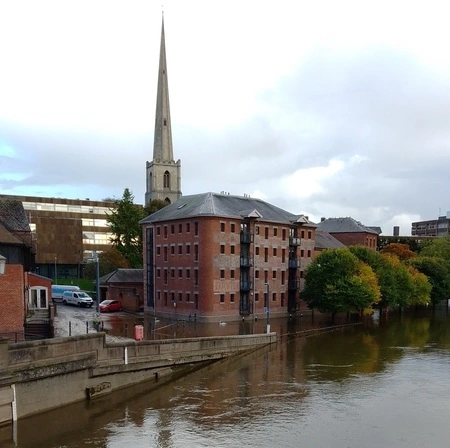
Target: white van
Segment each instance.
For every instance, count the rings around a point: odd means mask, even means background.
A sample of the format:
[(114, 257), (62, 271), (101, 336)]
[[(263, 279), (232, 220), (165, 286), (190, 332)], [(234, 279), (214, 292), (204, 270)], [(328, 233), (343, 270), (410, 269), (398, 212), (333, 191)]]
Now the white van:
[(62, 299), (64, 304), (71, 304), (79, 306), (92, 307), (94, 302), (92, 298), (86, 293), (82, 291), (65, 291), (63, 294), (63, 299)]
[(80, 289), (78, 286), (70, 285), (52, 285), (52, 297), (53, 301), (58, 302), (62, 302), (63, 298), (63, 293), (66, 291), (80, 291)]

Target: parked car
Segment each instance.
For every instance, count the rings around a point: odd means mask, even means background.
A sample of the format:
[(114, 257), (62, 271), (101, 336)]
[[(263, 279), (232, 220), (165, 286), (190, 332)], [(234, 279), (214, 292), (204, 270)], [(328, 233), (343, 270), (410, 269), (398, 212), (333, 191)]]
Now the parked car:
[(86, 293), (82, 291), (65, 291), (63, 294), (63, 299), (62, 299), (64, 304), (71, 304), (79, 306), (92, 307), (94, 303), (92, 298)]
[(80, 289), (78, 286), (70, 285), (52, 285), (52, 298), (54, 302), (62, 302), (63, 300), (63, 296), (64, 292), (69, 291), (80, 291)]
[(100, 312), (106, 312), (121, 311), (121, 302), (117, 300), (104, 300), (99, 304), (99, 308)]

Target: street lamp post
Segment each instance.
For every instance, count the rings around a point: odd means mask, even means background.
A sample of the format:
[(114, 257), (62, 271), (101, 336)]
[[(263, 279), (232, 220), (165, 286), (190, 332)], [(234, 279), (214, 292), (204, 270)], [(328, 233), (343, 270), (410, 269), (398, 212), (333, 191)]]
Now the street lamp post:
[(55, 257), (55, 284), (56, 286), (58, 282), (57, 281), (57, 257)]
[(269, 294), (270, 296), (270, 291), (269, 284), (267, 283), (265, 283), (265, 301), (266, 309), (267, 323), (266, 330), (267, 334), (270, 334), (270, 299)]
[(97, 253), (95, 251), (94, 254), (94, 260), (96, 264), (96, 311), (99, 312), (99, 297), (100, 293), (99, 280), (99, 258)]

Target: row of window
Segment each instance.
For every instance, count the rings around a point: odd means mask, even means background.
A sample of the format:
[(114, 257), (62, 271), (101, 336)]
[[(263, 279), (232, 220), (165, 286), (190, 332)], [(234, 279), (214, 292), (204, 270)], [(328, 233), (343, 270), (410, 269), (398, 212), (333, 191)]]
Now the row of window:
[[(168, 292), (164, 291), (164, 306), (172, 306), (176, 307), (176, 303), (179, 302), (194, 303), (198, 305), (198, 293), (186, 292), (173, 292), (175, 291)], [(218, 300), (220, 304), (224, 304), (225, 300), (226, 294), (220, 292)], [(236, 299), (236, 294), (233, 293), (229, 293), (229, 303), (235, 303)], [(278, 297), (277, 292), (273, 292), (270, 296), (272, 302), (277, 302)], [(285, 298), (285, 293), (281, 292), (280, 295), (281, 302), (281, 306), (284, 306)], [(157, 300), (161, 302), (162, 291), (157, 290)], [(255, 302), (260, 302), (260, 294), (255, 292)], [(264, 294), (261, 294), (262, 300), (264, 300)], [(169, 298), (171, 303), (169, 304)]]
[[(175, 279), (177, 274), (177, 279), (191, 279), (191, 268), (173, 268), (167, 269), (167, 268), (163, 270), (164, 284), (168, 284), (169, 274), (170, 270), (170, 278)], [(235, 269), (231, 269), (228, 271), (229, 275), (227, 279), (227, 275), (226, 277), (227, 270), (223, 269), (220, 269), (220, 279), (223, 280), (228, 279), (233, 280), (237, 278), (239, 274), (237, 274)], [(272, 279), (275, 280), (279, 277), (281, 278), (281, 284), (284, 285), (286, 280), (286, 271), (282, 271), (272, 270)], [(198, 277), (199, 279), (198, 269), (194, 269), (194, 285), (198, 287)], [(267, 283), (269, 278), (269, 271), (264, 269), (264, 282)], [(161, 268), (156, 268), (156, 277), (161, 279)], [(255, 278), (258, 279), (260, 278), (260, 270), (256, 268), (255, 273)], [(303, 271), (300, 271), (300, 278), (303, 278)], [(182, 275), (184, 270), (184, 276)]]
[[(51, 203), (27, 202), (25, 201), (22, 203), (25, 210), (41, 210), (46, 211), (65, 212), (86, 213), (105, 214), (111, 211), (109, 207), (104, 207), (88, 205), (57, 204)], [(111, 203), (111, 207), (115, 204)]]
[[(178, 227), (178, 233), (182, 235), (184, 227), (186, 233), (190, 233), (191, 231), (191, 223), (180, 223), (176, 226), (175, 224), (171, 224), (170, 227), (170, 232), (172, 235), (175, 234), (176, 227)], [(168, 237), (169, 226), (164, 224), (163, 229), (163, 237), (166, 238)], [(199, 231), (199, 229), (198, 222), (194, 222), (194, 235), (197, 236)], [(156, 229), (156, 235), (159, 236), (161, 235), (161, 226), (157, 226)]]

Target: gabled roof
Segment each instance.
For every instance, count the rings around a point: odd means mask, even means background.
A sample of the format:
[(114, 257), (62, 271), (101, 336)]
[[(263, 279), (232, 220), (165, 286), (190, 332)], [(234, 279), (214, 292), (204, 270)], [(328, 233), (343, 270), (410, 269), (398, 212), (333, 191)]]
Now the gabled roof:
[(324, 231), (316, 230), (315, 235), (315, 249), (333, 249), (338, 248), (345, 247), (345, 245), (334, 237), (329, 233)]
[(381, 227), (377, 226), (369, 226), (367, 227), (374, 231), (379, 235), (381, 235), (382, 231)]
[(324, 220), (317, 225), (317, 230), (328, 232), (332, 234), (335, 233), (366, 233), (379, 234), (370, 228), (365, 226), (351, 217), (346, 217), (344, 218), (329, 218)]
[(297, 222), (301, 222), (308, 226), (316, 226), (305, 215), (295, 215), (280, 208), (258, 199), (245, 196), (234, 196), (227, 194), (221, 194), (209, 192), (193, 195), (183, 196), (173, 203), (159, 210), (141, 221), (141, 224), (206, 216), (213, 216), (239, 219), (248, 218), (253, 218), (260, 219), (267, 222), (274, 222), (284, 224), (292, 224)]
[(102, 284), (125, 283), (143, 283), (143, 269), (132, 269), (118, 268), (118, 269), (99, 278), (99, 283)]
[(21, 201), (8, 199), (0, 199), (0, 243), (9, 244), (24, 244), (31, 247), (31, 231), (27, 217)]

